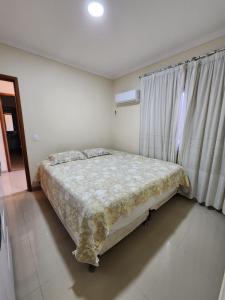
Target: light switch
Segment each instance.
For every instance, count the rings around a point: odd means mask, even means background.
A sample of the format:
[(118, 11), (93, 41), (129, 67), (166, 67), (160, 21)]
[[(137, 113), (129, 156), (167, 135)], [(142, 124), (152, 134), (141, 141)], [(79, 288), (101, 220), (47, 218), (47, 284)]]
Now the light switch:
[(36, 133), (34, 134), (33, 135), (33, 140), (37, 142), (38, 141), (40, 141), (40, 138), (38, 134)]

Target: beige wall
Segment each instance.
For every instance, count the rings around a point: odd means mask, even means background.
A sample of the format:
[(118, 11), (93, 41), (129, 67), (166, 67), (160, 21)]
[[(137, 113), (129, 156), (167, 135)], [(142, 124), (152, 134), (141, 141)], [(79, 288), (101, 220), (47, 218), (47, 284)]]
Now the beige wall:
[[(128, 106), (114, 108), (118, 111), (114, 118), (113, 131), (113, 142), (114, 148), (131, 152), (138, 153), (139, 149), (139, 141), (140, 105), (134, 105)], [(135, 72), (129, 74), (113, 81), (113, 91), (114, 95), (117, 93), (131, 89), (140, 88), (140, 83), (139, 76), (152, 71), (157, 70), (162, 67), (177, 63), (186, 59), (206, 53), (213, 50), (225, 47), (225, 37), (222, 37), (189, 50), (173, 56), (167, 59), (165, 59), (157, 63), (141, 69)]]
[[(28, 157), (32, 181), (34, 178), (38, 163), (53, 152), (71, 149), (77, 149), (94, 146), (112, 147), (112, 123), (113, 111), (112, 88), (112, 81), (73, 68), (65, 65), (0, 44), (0, 73), (18, 77), (19, 83), (26, 138), (27, 143)], [(36, 132), (39, 136), (41, 141), (34, 141), (33, 136)]]
[[(0, 44), (0, 73), (18, 77), (19, 82), (26, 137), (29, 163), (32, 181), (36, 173), (38, 163), (51, 153), (71, 149), (80, 149), (95, 146), (111, 147), (131, 152), (138, 153), (139, 143), (139, 112), (140, 106), (136, 105), (114, 108), (114, 95), (119, 92), (140, 87), (139, 75), (158, 69), (163, 66), (176, 63), (197, 55), (203, 54), (214, 49), (225, 47), (225, 37), (223, 37), (179, 54), (129, 74), (113, 81), (73, 68), (39, 56), (33, 55), (17, 49)], [(34, 141), (33, 134), (38, 134), (40, 141)], [(116, 108), (117, 114), (113, 115)]]

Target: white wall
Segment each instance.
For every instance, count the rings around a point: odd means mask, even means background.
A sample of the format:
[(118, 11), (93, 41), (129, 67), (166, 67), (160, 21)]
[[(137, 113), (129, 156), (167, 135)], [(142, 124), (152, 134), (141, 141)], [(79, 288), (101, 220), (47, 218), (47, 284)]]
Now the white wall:
[[(118, 112), (114, 118), (113, 131), (113, 142), (114, 148), (131, 152), (138, 153), (139, 149), (139, 139), (140, 109), (140, 105), (134, 105), (130, 106), (127, 106), (115, 108)], [(114, 95), (123, 91), (137, 88), (138, 90), (140, 87), (140, 83), (139, 76), (166, 66), (180, 62), (192, 57), (207, 53), (213, 50), (225, 47), (225, 37), (222, 37), (189, 50), (179, 54), (163, 60), (157, 63), (141, 69), (113, 81), (113, 91)]]
[[(112, 124), (113, 112), (112, 89), (112, 81), (56, 62), (51, 60), (27, 53), (17, 49), (0, 44), (0, 73), (18, 77), (25, 130), (29, 163), (30, 167), (31, 177), (33, 181), (36, 172), (38, 163), (42, 160), (47, 158), (50, 153), (60, 151), (71, 149), (79, 149), (98, 146), (112, 147)], [(36, 142), (32, 139), (35, 132), (39, 135), (40, 141)]]
[[(139, 75), (158, 69), (163, 66), (176, 63), (197, 55), (203, 54), (214, 49), (225, 47), (225, 36), (169, 58), (152, 65), (129, 74), (113, 81), (58, 63), (54, 61), (30, 54), (20, 50), (0, 44), (0, 73), (18, 77), (21, 97), (29, 162), (32, 181), (34, 178), (38, 163), (51, 153), (71, 149), (80, 149), (95, 146), (111, 147), (131, 152), (138, 153), (139, 145), (139, 120), (140, 106), (136, 105), (114, 108), (114, 95), (119, 92), (140, 87)], [(36, 132), (40, 137), (40, 141), (36, 142), (32, 138)], [(118, 110), (115, 117), (114, 109)]]

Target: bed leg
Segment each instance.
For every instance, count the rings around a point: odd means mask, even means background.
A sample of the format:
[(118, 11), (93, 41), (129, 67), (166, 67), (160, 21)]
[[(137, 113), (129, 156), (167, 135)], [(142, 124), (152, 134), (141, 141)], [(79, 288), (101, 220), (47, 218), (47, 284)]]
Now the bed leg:
[(151, 215), (151, 211), (149, 209), (149, 213), (147, 218), (143, 223), (144, 226), (148, 226), (150, 222)]
[(90, 264), (88, 267), (88, 269), (90, 273), (94, 273), (96, 271), (97, 267), (93, 265)]

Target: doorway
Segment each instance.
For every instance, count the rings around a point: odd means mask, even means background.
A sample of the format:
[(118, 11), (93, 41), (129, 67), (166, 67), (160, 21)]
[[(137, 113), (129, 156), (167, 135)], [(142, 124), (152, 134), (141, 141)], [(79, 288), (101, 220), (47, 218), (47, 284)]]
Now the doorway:
[(3, 130), (5, 130), (4, 135), (6, 135), (7, 144), (6, 142), (6, 144), (8, 156), (7, 158), (9, 162), (8, 163), (8, 172), (20, 170), (25, 170), (22, 151), (22, 146), (21, 142), (18, 122), (16, 108), (16, 103), (15, 96), (0, 96), (0, 104), (1, 119), (3, 119), (2, 124), (4, 121), (4, 126), (2, 126)]
[(7, 172), (20, 172), (20, 174), (26, 177), (27, 188), (30, 192), (32, 189), (26, 147), (26, 143), (24, 129), (22, 112), (20, 100), (19, 88), (18, 81), (16, 77), (9, 76), (0, 74), (0, 132), (0, 149), (1, 155), (0, 159), (1, 165), (1, 170)]

